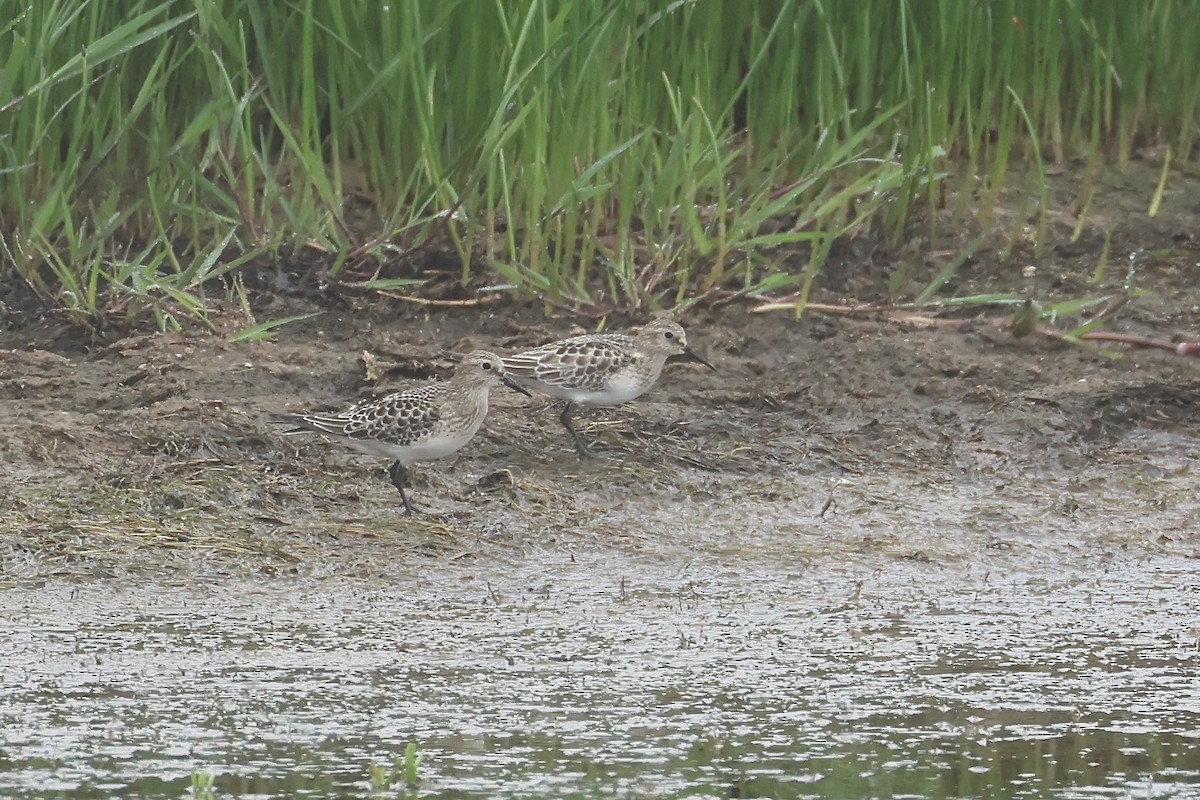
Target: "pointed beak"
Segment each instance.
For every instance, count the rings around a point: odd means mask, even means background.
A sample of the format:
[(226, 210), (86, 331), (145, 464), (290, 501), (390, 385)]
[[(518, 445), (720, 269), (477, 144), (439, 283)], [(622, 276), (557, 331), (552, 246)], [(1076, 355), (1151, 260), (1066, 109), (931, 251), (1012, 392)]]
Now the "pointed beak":
[(501, 376), (501, 382), (506, 386), (528, 397), (532, 397), (531, 393), (526, 389), (515, 381), (509, 374), (506, 373)]
[(706, 359), (697, 353), (689, 347), (684, 349), (683, 356), (685, 360), (693, 361), (701, 364), (707, 367), (711, 370), (715, 372), (716, 368)]

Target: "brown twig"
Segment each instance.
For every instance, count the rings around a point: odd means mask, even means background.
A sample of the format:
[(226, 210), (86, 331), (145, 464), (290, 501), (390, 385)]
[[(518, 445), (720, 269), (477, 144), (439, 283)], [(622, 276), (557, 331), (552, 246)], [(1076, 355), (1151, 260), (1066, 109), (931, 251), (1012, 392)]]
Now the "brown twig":
[[(973, 326), (983, 325), (1002, 330), (1012, 326), (1012, 316), (962, 318), (940, 318), (916, 311), (910, 311), (876, 303), (847, 306), (809, 303), (804, 306), (806, 310), (839, 316), (872, 316), (890, 322), (956, 330)], [(1091, 331), (1072, 337), (1052, 327), (1038, 324), (1032, 332), (1049, 339), (1068, 342), (1082, 341), (1119, 343), (1137, 347), (1159, 349), (1181, 356), (1200, 357), (1200, 341), (1178, 342), (1135, 334), (1104, 331)], [(1115, 298), (1090, 319), (1088, 323), (1110, 318), (1130, 301), (1127, 294)], [(794, 303), (773, 302), (751, 309), (751, 313), (794, 308)]]
[[(803, 309), (810, 309), (816, 312), (842, 316), (850, 316), (881, 313), (888, 314), (907, 314), (912, 313), (887, 304), (875, 303), (860, 304), (852, 306), (844, 306), (815, 303), (805, 303)], [(792, 310), (797, 306), (795, 302), (782, 301), (767, 303), (751, 309), (749, 313), (762, 313), (770, 311)]]
[[(1081, 340), (1114, 342), (1139, 347), (1159, 349), (1178, 355), (1194, 357), (1200, 355), (1200, 342), (1177, 342), (1134, 334), (1100, 331), (1090, 331), (1073, 338)], [(1039, 325), (1035, 332), (1041, 335), (1054, 339), (1064, 341), (1070, 341), (1074, 340), (1055, 329)]]
[(421, 305), (433, 307), (474, 307), (493, 303), (503, 299), (503, 295), (498, 293), (463, 299), (433, 299), (401, 294), (384, 290), (376, 290), (379, 295)]
[(1127, 294), (1123, 294), (1115, 297), (1103, 308), (1093, 316), (1089, 323), (1109, 318), (1113, 316), (1130, 301), (1131, 295)]

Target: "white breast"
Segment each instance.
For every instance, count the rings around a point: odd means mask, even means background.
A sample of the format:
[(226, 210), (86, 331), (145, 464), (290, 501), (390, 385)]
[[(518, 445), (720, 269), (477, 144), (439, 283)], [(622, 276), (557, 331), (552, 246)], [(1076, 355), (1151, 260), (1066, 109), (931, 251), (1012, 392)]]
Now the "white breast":
[(639, 370), (625, 369), (614, 374), (603, 390), (595, 391), (575, 391), (570, 399), (574, 402), (597, 406), (614, 406), (629, 402), (647, 391), (655, 382), (654, 378)]
[(481, 421), (468, 429), (459, 431), (452, 435), (436, 434), (427, 439), (405, 448), (405, 455), (397, 457), (406, 465), (414, 462), (440, 459), (453, 453), (465, 447), (472, 439), (480, 426)]
[(468, 444), (477, 432), (483, 422), (483, 415), (479, 415), (473, 423), (467, 427), (449, 431), (437, 426), (429, 436), (424, 439), (409, 445), (401, 446), (374, 439), (354, 439), (338, 437), (338, 441), (360, 452), (399, 461), (406, 466), (416, 462), (440, 459), (461, 449)]

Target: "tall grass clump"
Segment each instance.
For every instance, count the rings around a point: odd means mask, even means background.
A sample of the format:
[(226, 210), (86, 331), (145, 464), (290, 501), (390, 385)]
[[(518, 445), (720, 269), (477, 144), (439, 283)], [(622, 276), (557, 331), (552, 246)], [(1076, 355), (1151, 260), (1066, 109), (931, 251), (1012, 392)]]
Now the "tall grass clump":
[[(1116, 4), (1094, 0), (763, 0), (751, 4), (711, 0), (416, 0), (387, 4), (218, 0), (49, 0), (0, 4), (0, 272), (23, 282), (47, 305), (87, 324), (152, 315), (163, 328), (204, 317), (213, 291), (241, 301), (245, 265), (297, 258), (377, 287), (409, 277), (402, 268), (415, 252), (432, 248), (459, 254), (462, 282), (478, 280), (556, 305), (586, 303), (601, 308), (680, 305), (717, 292), (752, 293), (810, 284), (832, 242), (872, 226), (898, 241), (914, 208), (938, 202), (940, 181), (952, 174), (983, 182), (985, 209), (1014, 165), (1073, 157), (1126, 159), (1143, 142), (1169, 144), (1176, 165), (1194, 159), (1200, 113), (1200, 18), (1187, 0)], [(803, 266), (784, 269), (780, 249), (801, 252)]]

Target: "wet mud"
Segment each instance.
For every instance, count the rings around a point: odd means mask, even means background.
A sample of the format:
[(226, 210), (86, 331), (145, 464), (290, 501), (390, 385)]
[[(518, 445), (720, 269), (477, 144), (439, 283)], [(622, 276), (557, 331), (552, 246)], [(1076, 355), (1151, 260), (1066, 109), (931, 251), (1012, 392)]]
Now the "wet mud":
[[(430, 754), (431, 796), (597, 796), (671, 796), (798, 796), (828, 792), (978, 796), (1002, 771), (1011, 797), (1079, 787), (1129, 793), (1149, 774), (1167, 797), (1197, 797), (1197, 589), (1197, 360), (1155, 350), (1086, 346), (1011, 334), (984, 321), (953, 330), (865, 317), (753, 312), (751, 301), (695, 308), (682, 317), (692, 342), (719, 370), (672, 364), (653, 391), (621, 409), (580, 410), (575, 421), (602, 457), (581, 462), (559, 424), (557, 403), (496, 389), (484, 432), (456, 457), (415, 467), (410, 497), (425, 514), (407, 517), (381, 463), (319, 439), (284, 439), (266, 413), (332, 407), (448, 374), (443, 349), (513, 351), (582, 331), (579, 322), (506, 301), (456, 310), (353, 295), (260, 297), (259, 320), (318, 310), (271, 341), (233, 343), (207, 332), (88, 336), (23, 304), (11, 286), (0, 300), (0, 547), (7, 704), (27, 710), (25, 728), (6, 726), (7, 794), (103, 796), (107, 785), (147, 796), (179, 796), (193, 772), (214, 773), (225, 790), (300, 797), (364, 787), (366, 765), (415, 740)], [(1099, 194), (1078, 239), (1069, 212), (1052, 217), (1050, 246), (1040, 255), (1021, 237), (1008, 261), (998, 255), (1020, 221), (1000, 210), (987, 221), (991, 237), (945, 292), (1024, 292), (1043, 302), (1117, 292), (1131, 279), (1140, 291), (1109, 328), (1161, 338), (1197, 339), (1198, 179), (1180, 175), (1155, 219), (1144, 216), (1154, 166), (1134, 165)], [(836, 305), (883, 298), (900, 262), (917, 289), (945, 262), (862, 239), (839, 248), (812, 300)], [(946, 260), (985, 223), (945, 211)], [(1079, 184), (1059, 176), (1052, 196), (1069, 210)], [(151, 739), (112, 731), (131, 712)], [(234, 313), (213, 319), (226, 332), (246, 324)], [(1094, 281), (1109, 233), (1108, 269)], [(865, 751), (863, 770), (838, 767)]]
[[(744, 559), (773, 558), (782, 547), (797, 560), (873, 555), (944, 562), (1049, 552), (1054, 559), (1121, 551), (1195, 555), (1196, 362), (1157, 352), (1127, 352), (1119, 357), (1059, 343), (1012, 339), (997, 331), (908, 330), (885, 322), (755, 314), (735, 308), (690, 314), (692, 337), (719, 367), (717, 374), (691, 365), (670, 365), (658, 388), (622, 409), (582, 409), (576, 421), (602, 457), (581, 462), (558, 422), (558, 404), (496, 389), (485, 431), (457, 457), (414, 467), (412, 499), (426, 514), (407, 518), (380, 462), (321, 440), (285, 439), (265, 418), (270, 411), (341, 407), (351, 401), (446, 373), (438, 350), (486, 345), (507, 351), (573, 332), (573, 326), (512, 310), (420, 316), (326, 311), (317, 330), (288, 329), (279, 341), (232, 345), (214, 336), (137, 335), (91, 353), (25, 348), (0, 350), (0, 450), (3, 460), (0, 566), (6, 579), (184, 569), (369, 574), (398, 558), (515, 556), (544, 549), (613, 548), (650, 554), (724, 550)], [(1136, 305), (1121, 324), (1140, 329)], [(368, 379), (363, 355), (382, 379)]]

